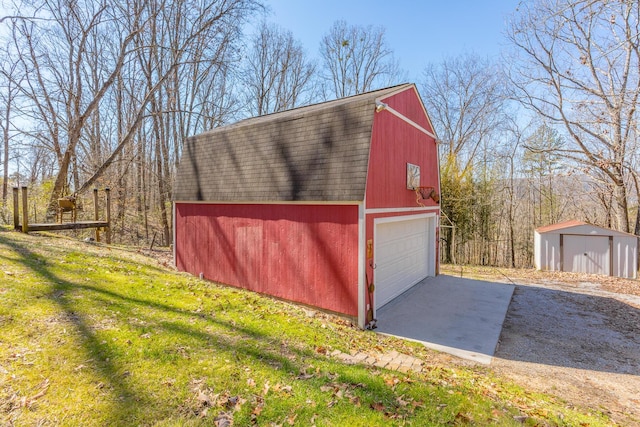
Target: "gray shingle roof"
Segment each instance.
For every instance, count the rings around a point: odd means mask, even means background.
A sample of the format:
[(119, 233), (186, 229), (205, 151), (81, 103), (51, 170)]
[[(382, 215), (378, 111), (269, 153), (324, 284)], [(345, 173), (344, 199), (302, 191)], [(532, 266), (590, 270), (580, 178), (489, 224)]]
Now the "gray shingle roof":
[(364, 199), (369, 152), (376, 99), (413, 85), (402, 85), (359, 95), (245, 120), (188, 138), (184, 146), (174, 188), (174, 201), (222, 201), (226, 202), (303, 201), (360, 201)]

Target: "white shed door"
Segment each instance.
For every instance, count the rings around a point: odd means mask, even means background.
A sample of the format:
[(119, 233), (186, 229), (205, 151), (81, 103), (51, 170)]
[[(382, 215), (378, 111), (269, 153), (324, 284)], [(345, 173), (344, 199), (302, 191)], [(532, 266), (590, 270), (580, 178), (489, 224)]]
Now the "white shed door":
[(607, 275), (610, 273), (610, 259), (609, 236), (591, 236), (563, 235), (563, 271)]
[(410, 288), (428, 275), (429, 271), (429, 218), (420, 218), (415, 219), (380, 223), (376, 225), (375, 248), (374, 254), (375, 258), (375, 307), (379, 308)]

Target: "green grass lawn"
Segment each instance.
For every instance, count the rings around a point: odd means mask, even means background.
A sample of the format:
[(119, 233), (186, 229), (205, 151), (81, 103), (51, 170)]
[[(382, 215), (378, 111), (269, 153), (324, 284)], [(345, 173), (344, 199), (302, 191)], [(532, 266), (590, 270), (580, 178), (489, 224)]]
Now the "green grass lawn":
[(608, 419), (595, 411), (577, 409), (497, 378), (486, 367), (462, 368), (433, 362), (424, 372), (404, 374), (364, 365), (347, 365), (329, 356), (331, 350), (384, 352), (394, 350), (428, 360), (433, 354), (424, 347), (354, 328), (347, 320), (323, 314), (312, 316), (301, 307), (232, 288), (219, 286), (169, 269), (129, 248), (110, 247), (49, 235), (30, 235), (0, 230), (0, 425), (33, 426), (63, 425), (74, 426), (201, 426), (257, 426), (518, 425), (609, 425)]

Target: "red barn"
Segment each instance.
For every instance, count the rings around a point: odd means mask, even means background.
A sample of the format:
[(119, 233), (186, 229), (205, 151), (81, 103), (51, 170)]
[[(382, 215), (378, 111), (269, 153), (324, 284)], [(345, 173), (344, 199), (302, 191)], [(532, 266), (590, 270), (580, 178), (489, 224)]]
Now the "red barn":
[(354, 317), (362, 328), (367, 326), (377, 309), (428, 276), (438, 273), (439, 175), (436, 135), (414, 84), (405, 84), (385, 89), (269, 115), (248, 119), (189, 138), (185, 143), (174, 189), (174, 257), (178, 269), (218, 282), (243, 288)]

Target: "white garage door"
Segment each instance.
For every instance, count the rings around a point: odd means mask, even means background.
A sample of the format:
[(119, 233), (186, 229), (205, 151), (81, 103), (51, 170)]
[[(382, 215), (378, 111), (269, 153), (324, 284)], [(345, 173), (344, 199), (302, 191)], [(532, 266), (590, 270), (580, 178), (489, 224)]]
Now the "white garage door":
[(374, 253), (375, 261), (375, 307), (379, 308), (416, 284), (429, 274), (429, 225), (433, 218), (422, 218), (380, 223), (376, 224), (375, 233), (375, 249)]
[(592, 274), (608, 275), (610, 272), (610, 259), (609, 236), (593, 236), (563, 235), (563, 271), (570, 272), (578, 272)]

